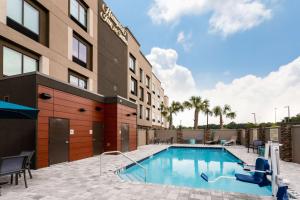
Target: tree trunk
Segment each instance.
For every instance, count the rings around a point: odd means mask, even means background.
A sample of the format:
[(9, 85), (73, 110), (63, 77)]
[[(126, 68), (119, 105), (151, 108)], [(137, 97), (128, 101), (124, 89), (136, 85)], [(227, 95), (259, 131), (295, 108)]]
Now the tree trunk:
[(173, 122), (172, 113), (170, 113), (170, 120), (169, 125), (169, 129), (173, 129), (173, 128), (172, 125), (173, 127)]
[(198, 125), (198, 123), (199, 111), (197, 110), (195, 110), (194, 117), (194, 129), (197, 129)]
[(208, 129), (208, 125), (209, 121), (208, 122), (209, 118), (208, 113), (206, 113), (207, 117), (207, 124), (206, 128)]
[(220, 118), (220, 129), (223, 129), (223, 117), (221, 113)]

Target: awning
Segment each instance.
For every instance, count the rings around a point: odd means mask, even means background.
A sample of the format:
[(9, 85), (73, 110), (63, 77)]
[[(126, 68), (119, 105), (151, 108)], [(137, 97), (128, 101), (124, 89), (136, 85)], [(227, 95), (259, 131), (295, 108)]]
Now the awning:
[(16, 104), (10, 103), (4, 101), (0, 101), (0, 119), (37, 119), (37, 117), (39, 110), (34, 108), (29, 107)]

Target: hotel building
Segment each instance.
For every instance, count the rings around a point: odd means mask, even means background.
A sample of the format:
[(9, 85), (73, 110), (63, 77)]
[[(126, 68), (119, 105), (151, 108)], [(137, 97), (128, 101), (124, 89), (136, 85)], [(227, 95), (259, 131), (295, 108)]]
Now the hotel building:
[[(137, 148), (137, 127), (152, 128), (151, 115), (152, 111), (151, 96), (152, 70), (150, 64), (140, 51), (138, 43), (130, 32), (120, 24), (109, 8), (102, 1), (92, 0), (0, 0), (0, 100), (3, 100), (40, 109), (37, 120), (0, 120), (0, 156), (18, 155), (22, 150), (35, 150), (34, 167), (39, 168), (62, 162), (77, 160), (99, 154), (110, 150), (129, 151)], [(135, 71), (131, 69), (135, 65)]]

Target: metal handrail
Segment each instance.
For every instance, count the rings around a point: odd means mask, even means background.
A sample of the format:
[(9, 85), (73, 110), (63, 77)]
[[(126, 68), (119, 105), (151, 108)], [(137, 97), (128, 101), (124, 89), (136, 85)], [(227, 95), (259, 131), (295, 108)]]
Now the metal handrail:
[(123, 156), (134, 163), (138, 166), (143, 169), (144, 173), (144, 182), (146, 182), (147, 173), (147, 169), (139, 163), (130, 157), (123, 153), (119, 151), (108, 151), (110, 152), (105, 152), (100, 155), (100, 177), (102, 174), (102, 156), (109, 154), (116, 154), (116, 153), (121, 155)]

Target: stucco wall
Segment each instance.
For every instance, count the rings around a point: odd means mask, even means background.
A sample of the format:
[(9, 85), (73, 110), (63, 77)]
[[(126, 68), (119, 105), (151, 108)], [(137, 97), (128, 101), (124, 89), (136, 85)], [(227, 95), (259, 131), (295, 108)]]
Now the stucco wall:
[(141, 146), (146, 145), (147, 140), (147, 136), (146, 131), (145, 129), (138, 129), (137, 133), (138, 141), (138, 146)]
[(237, 130), (235, 129), (216, 129), (211, 131), (214, 133), (211, 135), (218, 135), (220, 136), (220, 140), (230, 140), (233, 135), (237, 136)]
[(173, 137), (173, 142), (176, 143), (177, 141), (177, 134), (176, 130), (156, 130), (155, 133), (156, 137), (161, 140), (171, 139), (169, 138)]

